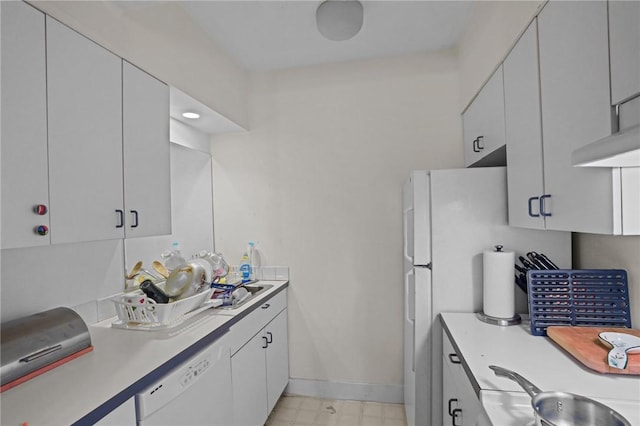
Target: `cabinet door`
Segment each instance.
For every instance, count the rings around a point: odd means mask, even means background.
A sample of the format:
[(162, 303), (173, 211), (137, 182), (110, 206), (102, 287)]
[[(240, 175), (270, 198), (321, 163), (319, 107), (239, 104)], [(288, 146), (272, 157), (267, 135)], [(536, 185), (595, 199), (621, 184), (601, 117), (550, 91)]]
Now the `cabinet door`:
[(126, 214), (126, 238), (171, 234), (171, 215), (169, 117), (169, 90), (167, 85), (127, 62), (123, 60), (123, 111), (124, 191)]
[(122, 162), (122, 94), (121, 59), (93, 42), (51, 18), (47, 16), (47, 82), (48, 104), (50, 210), (52, 243), (63, 243), (120, 238), (125, 235), (117, 210), (122, 210), (123, 201)]
[(475, 426), (479, 418), (483, 412), (482, 406), (464, 369), (462, 363), (460, 356), (455, 350), (447, 334), (443, 333), (443, 340), (443, 424), (451, 424), (457, 426)]
[(544, 192), (543, 184), (542, 129), (540, 105), (540, 93), (538, 68), (537, 21), (534, 20), (518, 41), (503, 63), (505, 108), (505, 125), (507, 152), (508, 204), (509, 225), (537, 229), (544, 229), (544, 217), (539, 214), (539, 198)]
[(287, 319), (287, 311), (286, 309), (281, 312), (269, 323), (265, 329), (265, 333), (268, 343), (268, 347), (266, 351), (267, 393), (268, 414), (270, 413), (287, 385), (289, 381), (288, 342)]
[(447, 358), (443, 357), (443, 381), (442, 385), (443, 401), (443, 419), (441, 424), (445, 425), (449, 425), (453, 424), (457, 425), (461, 425), (462, 410), (461, 400), (455, 383), (454, 374), (451, 369), (450, 362)]
[(37, 216), (33, 209), (38, 204), (49, 206), (46, 111), (45, 15), (23, 2), (1, 2), (1, 186), (2, 225), (1, 248), (10, 248), (49, 245), (49, 235), (41, 236), (34, 231), (38, 225), (49, 227), (49, 214)]
[(614, 216), (619, 229), (620, 215), (620, 205), (613, 202), (613, 186), (611, 169), (571, 167), (571, 155), (574, 150), (611, 134), (611, 113), (609, 83), (607, 22), (607, 4), (601, 1), (582, 2), (549, 2), (538, 16), (542, 118), (542, 123), (545, 193), (549, 195), (545, 208), (552, 215), (546, 218), (546, 229), (609, 234), (614, 232)]
[(611, 78), (611, 101), (612, 105), (618, 104), (630, 98), (640, 94), (640, 1), (627, 1), (611, 0), (609, 4), (609, 35)]
[(476, 165), (490, 166), (497, 165), (504, 165), (504, 158), (499, 155), (505, 144), (504, 121), (504, 104), (503, 73), (501, 65), (483, 87), (472, 103), (463, 114), (464, 147), (465, 157), (465, 166)]
[(232, 383), (233, 403), (234, 425), (241, 426), (262, 425), (266, 421), (268, 413), (267, 408), (267, 389), (266, 384), (267, 378), (265, 366), (265, 350), (267, 346), (266, 336), (261, 332), (256, 335), (231, 357), (232, 373)]

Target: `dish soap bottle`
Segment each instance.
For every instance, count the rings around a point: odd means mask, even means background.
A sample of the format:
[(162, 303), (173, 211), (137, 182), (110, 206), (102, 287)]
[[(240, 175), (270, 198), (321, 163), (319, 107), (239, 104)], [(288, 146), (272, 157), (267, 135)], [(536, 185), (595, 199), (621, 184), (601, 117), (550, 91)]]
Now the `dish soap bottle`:
[(178, 242), (174, 242), (172, 245), (172, 249), (166, 251), (161, 254), (161, 256), (164, 260), (165, 266), (169, 271), (171, 271), (185, 264), (186, 262), (180, 251)]
[(253, 249), (253, 244), (251, 241), (241, 259), (240, 266), (240, 270), (242, 277), (242, 283), (246, 283), (252, 281), (253, 277), (251, 262), (251, 256)]

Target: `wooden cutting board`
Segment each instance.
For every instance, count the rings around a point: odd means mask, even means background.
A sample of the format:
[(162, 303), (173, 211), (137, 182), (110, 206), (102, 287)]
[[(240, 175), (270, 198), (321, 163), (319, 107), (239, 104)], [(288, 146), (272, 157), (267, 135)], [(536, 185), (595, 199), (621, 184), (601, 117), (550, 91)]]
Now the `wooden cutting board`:
[(575, 358), (587, 367), (601, 373), (619, 374), (640, 375), (640, 354), (631, 354), (627, 353), (628, 359), (627, 367), (623, 370), (610, 367), (607, 361), (607, 355), (611, 348), (608, 344), (600, 340), (598, 336), (600, 332), (621, 332), (640, 337), (640, 329), (618, 328), (588, 327), (556, 326), (549, 326), (546, 331), (548, 336), (556, 343)]

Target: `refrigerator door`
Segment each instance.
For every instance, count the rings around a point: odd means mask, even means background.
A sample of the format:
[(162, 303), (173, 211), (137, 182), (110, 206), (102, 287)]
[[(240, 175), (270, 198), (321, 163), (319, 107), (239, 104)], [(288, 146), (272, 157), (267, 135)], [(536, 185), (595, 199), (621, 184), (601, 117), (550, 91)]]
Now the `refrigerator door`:
[(404, 402), (408, 425), (415, 425), (430, 424), (427, 420), (430, 412), (429, 408), (430, 402), (429, 384), (431, 380), (430, 368), (431, 348), (428, 337), (431, 324), (431, 271), (425, 267), (414, 267), (405, 273), (404, 285)]
[(420, 266), (427, 266), (431, 261), (430, 224), (430, 192), (429, 173), (425, 171), (413, 171), (403, 186), (403, 213), (404, 235), (404, 260), (411, 265)]

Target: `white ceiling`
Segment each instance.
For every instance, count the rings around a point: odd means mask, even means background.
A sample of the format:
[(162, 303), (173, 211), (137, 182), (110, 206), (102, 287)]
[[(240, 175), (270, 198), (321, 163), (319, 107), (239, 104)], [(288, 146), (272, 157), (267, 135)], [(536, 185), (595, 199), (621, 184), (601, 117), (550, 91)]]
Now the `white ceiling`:
[[(322, 0), (210, 0), (188, 1), (176, 1), (200, 27), (243, 68), (251, 71), (270, 70), (429, 51), (451, 47), (456, 44), (462, 34), (471, 13), (473, 1), (453, 0), (362, 0), (364, 13), (362, 29), (353, 39), (339, 42), (327, 40), (319, 33), (315, 21), (315, 12)], [(240, 127), (190, 96), (171, 87), (171, 116), (201, 131), (209, 134), (242, 131)], [(117, 0), (114, 4), (126, 11), (138, 11), (165, 5), (168, 1)], [(197, 112), (202, 116), (197, 121), (182, 118), (181, 113), (188, 110)]]
[(315, 22), (315, 10), (322, 0), (291, 0), (287, 1), (269, 0), (228, 0), (224, 1), (181, 1), (180, 4), (205, 32), (241, 66), (250, 71), (278, 69), (360, 59), (436, 50), (453, 46), (459, 39), (470, 15), (473, 1), (383, 0), (363, 0), (364, 16), (361, 32), (350, 40), (339, 42), (327, 40), (320, 35)]

